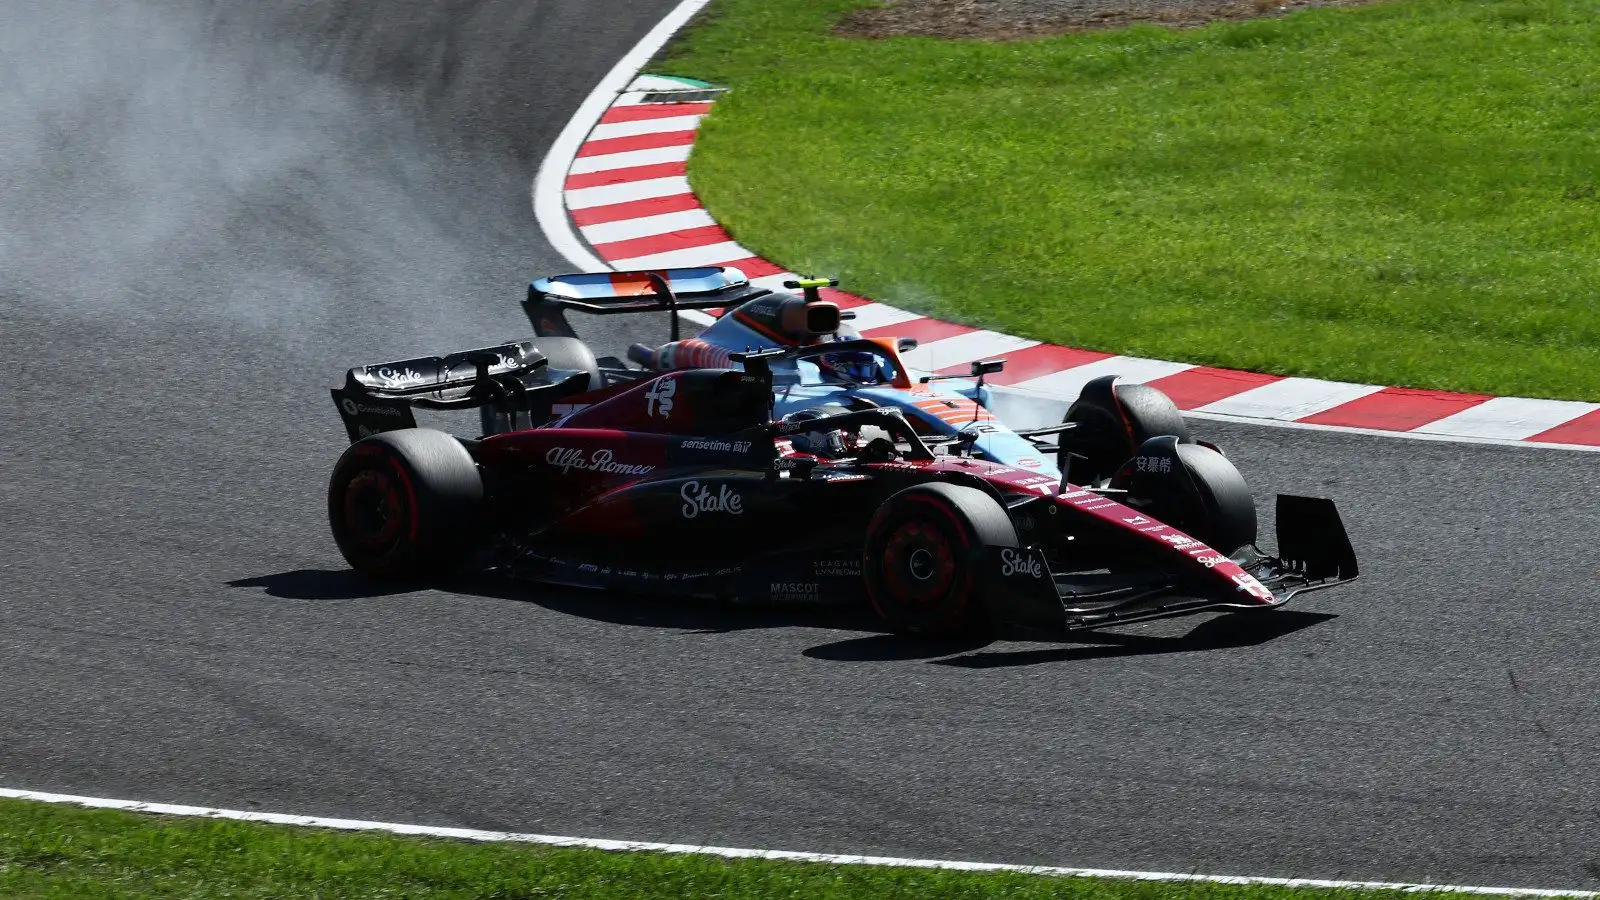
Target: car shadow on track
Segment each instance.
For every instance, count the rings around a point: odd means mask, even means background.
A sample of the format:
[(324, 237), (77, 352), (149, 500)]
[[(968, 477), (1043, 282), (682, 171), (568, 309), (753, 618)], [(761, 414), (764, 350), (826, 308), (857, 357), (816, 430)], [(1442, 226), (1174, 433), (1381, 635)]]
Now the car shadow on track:
[(527, 584), (485, 575), (468, 575), (414, 582), (373, 582), (349, 570), (302, 569), (226, 582), (231, 587), (260, 588), (270, 597), (297, 600), (348, 600), (434, 590), (463, 595), (530, 603), (561, 614), (614, 624), (679, 629), (690, 633), (711, 634), (780, 627), (808, 627), (875, 632), (884, 631), (868, 609), (853, 605), (737, 604)]
[(1333, 614), (1287, 610), (1229, 613), (1209, 618), (1182, 635), (1166, 636), (1108, 631), (1079, 632), (1060, 645), (1014, 650), (997, 649), (989, 639), (958, 641), (922, 639), (887, 633), (869, 609), (852, 605), (748, 605), (661, 598), (575, 589), (537, 588), (485, 576), (464, 576), (441, 582), (378, 584), (347, 570), (297, 570), (227, 582), (230, 586), (262, 588), (271, 597), (300, 600), (346, 600), (431, 590), (531, 603), (560, 614), (619, 625), (679, 629), (692, 634), (719, 634), (771, 628), (812, 628), (866, 633), (861, 636), (814, 646), (802, 651), (808, 658), (844, 662), (878, 662), (927, 660), (935, 664), (969, 668), (994, 668), (1080, 660), (1241, 648), (1262, 644), (1335, 618)]
[(229, 587), (260, 588), (269, 596), (282, 599), (305, 600), (352, 600), (396, 595), (426, 589), (433, 586), (399, 582), (383, 584), (368, 579), (351, 570), (323, 570), (302, 569), (254, 577), (237, 579), (226, 583)]
[(1336, 618), (1334, 614), (1287, 610), (1267, 612), (1240, 612), (1223, 614), (1202, 622), (1185, 634), (1171, 637), (1112, 632), (1079, 632), (1071, 638), (1075, 645), (1012, 651), (987, 650), (935, 661), (936, 664), (969, 668), (992, 668), (1145, 655), (1208, 651), (1256, 646)]

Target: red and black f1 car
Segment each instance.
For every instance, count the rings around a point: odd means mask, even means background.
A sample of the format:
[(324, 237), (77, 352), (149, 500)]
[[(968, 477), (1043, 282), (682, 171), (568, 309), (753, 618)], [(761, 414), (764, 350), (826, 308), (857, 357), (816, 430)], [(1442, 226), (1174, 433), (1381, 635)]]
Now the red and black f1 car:
[[(1078, 485), (1059, 473), (1002, 464), (972, 451), (980, 433), (933, 434), (908, 422), (906, 410), (885, 404), (825, 405), (774, 416), (774, 371), (816, 354), (855, 348), (894, 355), (893, 343), (854, 340), (731, 354), (728, 368), (685, 368), (600, 383), (589, 367), (554, 370), (537, 344), (559, 337), (349, 370), (345, 385), (333, 392), (353, 442), (336, 464), (327, 493), (332, 534), (351, 567), (373, 578), (430, 577), (467, 565), (541, 583), (745, 601), (868, 601), (892, 630), (916, 634), (1056, 637), (1080, 629), (1217, 609), (1270, 609), (1296, 594), (1356, 578), (1356, 558), (1331, 500), (1279, 495), (1275, 555), (1257, 549), (1255, 502), (1239, 473), (1215, 446), (1190, 439), (1170, 402), (1150, 389), (1105, 379), (1089, 384), (1062, 425), (1016, 432), (1063, 460), (1122, 460)], [(470, 439), (415, 426), (413, 409), (483, 409), (486, 434)]]

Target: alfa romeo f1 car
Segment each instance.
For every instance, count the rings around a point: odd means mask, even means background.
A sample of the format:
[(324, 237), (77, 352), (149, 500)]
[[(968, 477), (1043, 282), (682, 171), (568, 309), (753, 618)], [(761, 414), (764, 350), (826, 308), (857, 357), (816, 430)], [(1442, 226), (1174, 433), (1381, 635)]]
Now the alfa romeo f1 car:
[[(535, 337), (490, 348), (353, 368), (332, 395), (353, 443), (335, 465), (327, 496), (333, 538), (351, 567), (373, 578), (430, 578), (466, 566), (540, 583), (747, 602), (867, 602), (895, 632), (1056, 638), (1075, 630), (1219, 609), (1271, 610), (1302, 592), (1344, 583), (1358, 575), (1356, 558), (1332, 500), (1278, 495), (1276, 553), (1258, 548), (1255, 502), (1241, 475), (1216, 446), (1194, 438), (1173, 403), (1154, 388), (1104, 378), (1089, 382), (1058, 424), (1013, 431), (988, 410), (986, 377), (1003, 370), (1004, 360), (979, 360), (966, 378), (914, 373), (904, 362), (915, 341), (860, 337), (820, 280), (788, 283), (802, 294), (758, 287), (730, 268), (555, 276), (532, 283), (525, 306)], [(647, 311), (671, 314), (674, 340), (659, 348), (634, 346), (627, 361), (594, 357), (566, 321), (569, 312), (609, 315)], [(479, 409), (483, 433), (468, 438), (417, 426), (415, 410)], [(679, 339), (676, 311), (715, 308), (722, 318), (695, 338)]]

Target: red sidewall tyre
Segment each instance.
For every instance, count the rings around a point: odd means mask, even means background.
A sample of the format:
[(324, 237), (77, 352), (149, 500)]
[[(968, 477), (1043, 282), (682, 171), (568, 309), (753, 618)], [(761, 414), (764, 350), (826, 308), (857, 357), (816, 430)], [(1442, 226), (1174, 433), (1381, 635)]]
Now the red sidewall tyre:
[(448, 573), (468, 554), (482, 505), (483, 487), (476, 464), (460, 442), (448, 434), (428, 429), (407, 429), (377, 434), (353, 444), (338, 460), (328, 486), (328, 516), (335, 541), (350, 567), (369, 577), (384, 579), (428, 577)]
[(862, 568), (871, 606), (894, 632), (929, 637), (974, 636), (987, 629), (985, 567), (989, 547), (1017, 547), (1016, 531), (1000, 503), (983, 490), (959, 485), (932, 483), (905, 489), (888, 499), (869, 522)]

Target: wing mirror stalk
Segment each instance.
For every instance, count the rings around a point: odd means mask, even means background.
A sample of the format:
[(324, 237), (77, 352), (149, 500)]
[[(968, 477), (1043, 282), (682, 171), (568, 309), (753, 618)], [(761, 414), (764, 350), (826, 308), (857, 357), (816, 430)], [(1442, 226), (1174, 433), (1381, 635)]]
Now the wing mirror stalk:
[(987, 375), (1003, 372), (1006, 361), (1005, 358), (992, 359), (975, 361), (971, 364), (970, 373), (965, 375), (955, 374), (923, 376), (919, 379), (920, 383), (928, 383), (934, 381), (961, 378), (977, 378), (979, 390), (983, 387), (984, 379)]
[(839, 283), (838, 279), (828, 278), (802, 277), (795, 280), (786, 280), (781, 284), (788, 289), (801, 289), (806, 304), (821, 301), (820, 289), (837, 287)]

